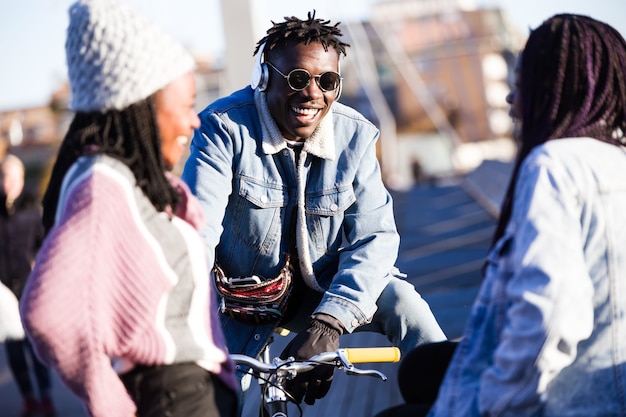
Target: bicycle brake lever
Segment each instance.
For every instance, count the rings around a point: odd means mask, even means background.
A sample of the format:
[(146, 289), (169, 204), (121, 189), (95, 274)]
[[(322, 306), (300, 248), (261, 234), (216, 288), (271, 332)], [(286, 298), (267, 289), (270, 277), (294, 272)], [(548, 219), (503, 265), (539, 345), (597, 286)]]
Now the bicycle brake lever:
[(376, 370), (362, 370), (355, 367), (347, 358), (346, 354), (344, 350), (339, 350), (337, 358), (341, 364), (346, 374), (353, 375), (371, 376), (380, 378), (382, 381), (386, 381), (388, 379), (386, 375)]
[(382, 381), (386, 381), (388, 379), (385, 374), (376, 370), (363, 370), (355, 368), (353, 365), (349, 368), (345, 367), (345, 373), (351, 375), (371, 376), (380, 378)]

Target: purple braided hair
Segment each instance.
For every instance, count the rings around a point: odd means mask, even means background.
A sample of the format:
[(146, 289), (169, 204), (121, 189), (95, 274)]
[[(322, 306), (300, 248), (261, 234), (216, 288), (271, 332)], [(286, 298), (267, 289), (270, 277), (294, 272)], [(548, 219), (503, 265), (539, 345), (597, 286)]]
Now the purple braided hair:
[(611, 26), (587, 16), (568, 14), (558, 14), (545, 21), (536, 29), (531, 31), (521, 58), (520, 83), (519, 93), (522, 100), (521, 120), (522, 124), (521, 143), (511, 178), (502, 206), (500, 218), (493, 239), (493, 244), (502, 236), (511, 215), (514, 190), (520, 167), (533, 148), (550, 140), (572, 137), (588, 137), (619, 146), (626, 146), (626, 40)]

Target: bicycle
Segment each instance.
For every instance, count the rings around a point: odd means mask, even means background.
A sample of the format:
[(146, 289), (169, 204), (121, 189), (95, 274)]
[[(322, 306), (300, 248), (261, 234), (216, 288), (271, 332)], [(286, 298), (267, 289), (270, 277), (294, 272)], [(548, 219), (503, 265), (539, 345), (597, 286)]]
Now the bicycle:
[(246, 372), (258, 381), (261, 391), (259, 417), (288, 417), (288, 403), (296, 404), (300, 417), (304, 414), (302, 408), (284, 388), (287, 381), (294, 378), (300, 373), (309, 371), (320, 365), (331, 365), (349, 375), (377, 377), (386, 382), (387, 378), (381, 371), (373, 369), (359, 369), (354, 367), (353, 363), (398, 362), (400, 358), (400, 350), (395, 347), (341, 348), (333, 352), (325, 352), (317, 355), (307, 360), (297, 360), (293, 358), (281, 359), (277, 357), (270, 360), (269, 345), (261, 354), (259, 359), (240, 354), (230, 354), (238, 369), (246, 368)]

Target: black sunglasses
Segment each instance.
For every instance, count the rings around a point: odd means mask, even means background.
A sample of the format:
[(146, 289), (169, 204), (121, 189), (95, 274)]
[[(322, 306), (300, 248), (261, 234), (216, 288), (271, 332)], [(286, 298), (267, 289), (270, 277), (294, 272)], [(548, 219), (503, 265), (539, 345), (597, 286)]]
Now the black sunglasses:
[(339, 73), (332, 71), (328, 71), (318, 75), (311, 75), (306, 69), (295, 69), (291, 71), (286, 75), (284, 74), (270, 62), (265, 62), (267, 64), (285, 78), (290, 88), (295, 91), (299, 91), (303, 90), (309, 86), (311, 78), (314, 78), (318, 86), (323, 92), (332, 91), (338, 88), (341, 82), (342, 78)]

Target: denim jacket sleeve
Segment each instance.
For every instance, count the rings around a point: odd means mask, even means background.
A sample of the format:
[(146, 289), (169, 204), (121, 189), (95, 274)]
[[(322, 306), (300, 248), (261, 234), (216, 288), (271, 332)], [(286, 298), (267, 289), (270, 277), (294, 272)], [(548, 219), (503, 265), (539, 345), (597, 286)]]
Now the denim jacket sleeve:
[(493, 356), (492, 365), (485, 370), (481, 376), (478, 402), (481, 415), (513, 416), (532, 416), (541, 408), (542, 396), (551, 380), (575, 359), (578, 342), (589, 337), (593, 326), (593, 287), (584, 258), (584, 234), (580, 221), (583, 209), (579, 195), (584, 182), (576, 175), (577, 167), (564, 163), (556, 157), (537, 149), (527, 157), (521, 168), (516, 189), (512, 216), (504, 239), (512, 239), (505, 253), (498, 254), (510, 260), (508, 280), (504, 285), (507, 300), (506, 315), (499, 329), (499, 342)]
[[(350, 175), (350, 182), (356, 200), (345, 210), (342, 224), (343, 242), (339, 251), (339, 262), (328, 288), (316, 312), (326, 313), (339, 319), (349, 332), (370, 321), (376, 310), (376, 302), (385, 287), (389, 282), (397, 256), (399, 244), (399, 237), (396, 227), (392, 199), (381, 179), (380, 169), (376, 155), (376, 144), (379, 132), (370, 123), (359, 133), (352, 133), (351, 143), (340, 143), (345, 139), (337, 134), (338, 148), (346, 149), (362, 147), (358, 160), (351, 160), (347, 169), (354, 171)], [(341, 127), (341, 122), (337, 122), (338, 126), (337, 131), (344, 133)], [(361, 142), (357, 147), (353, 142)]]
[(233, 142), (230, 138), (228, 128), (217, 115), (210, 111), (206, 111), (202, 116), (202, 123), (200, 128), (196, 130), (191, 145), (190, 155), (186, 163), (181, 177), (185, 181), (201, 203), (204, 211), (205, 225), (200, 232), (207, 249), (207, 260), (210, 269), (215, 263), (215, 250), (223, 230), (222, 221), (232, 189), (232, 175)]

